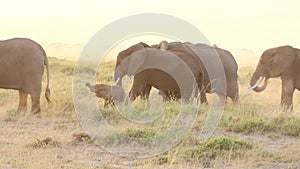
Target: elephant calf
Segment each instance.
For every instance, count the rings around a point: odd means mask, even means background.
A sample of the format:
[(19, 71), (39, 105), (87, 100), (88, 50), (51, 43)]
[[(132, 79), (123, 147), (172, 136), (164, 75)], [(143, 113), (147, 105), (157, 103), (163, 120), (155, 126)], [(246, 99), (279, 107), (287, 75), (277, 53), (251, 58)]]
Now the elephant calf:
[(118, 85), (112, 85), (112, 86), (104, 84), (99, 84), (91, 85), (90, 83), (86, 83), (86, 85), (90, 90), (90, 91), (95, 93), (97, 97), (101, 98), (105, 100), (104, 104), (104, 108), (108, 108), (108, 105), (115, 106), (115, 103), (119, 103), (124, 102), (125, 97), (125, 93), (122, 87)]

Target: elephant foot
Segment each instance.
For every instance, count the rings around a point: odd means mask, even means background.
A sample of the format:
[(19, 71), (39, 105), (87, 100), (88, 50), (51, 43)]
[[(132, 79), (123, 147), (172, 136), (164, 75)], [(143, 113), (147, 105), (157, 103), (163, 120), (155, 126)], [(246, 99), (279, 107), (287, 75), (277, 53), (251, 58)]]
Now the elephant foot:
[(40, 114), (41, 110), (40, 108), (32, 108), (31, 113), (35, 115)]
[(292, 112), (293, 110), (293, 106), (292, 105), (290, 106), (281, 106), (281, 111), (284, 112)]

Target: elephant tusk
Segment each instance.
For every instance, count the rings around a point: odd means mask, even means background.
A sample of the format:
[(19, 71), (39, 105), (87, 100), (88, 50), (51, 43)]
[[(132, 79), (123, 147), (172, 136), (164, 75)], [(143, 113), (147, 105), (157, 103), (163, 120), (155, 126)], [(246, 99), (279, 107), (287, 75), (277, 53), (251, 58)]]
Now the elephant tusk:
[(120, 76), (113, 85), (114, 86), (115, 86), (119, 83), (120, 79)]
[(252, 86), (247, 89), (248, 90), (253, 90), (255, 88), (261, 83), (264, 78), (263, 76), (260, 76), (256, 83)]

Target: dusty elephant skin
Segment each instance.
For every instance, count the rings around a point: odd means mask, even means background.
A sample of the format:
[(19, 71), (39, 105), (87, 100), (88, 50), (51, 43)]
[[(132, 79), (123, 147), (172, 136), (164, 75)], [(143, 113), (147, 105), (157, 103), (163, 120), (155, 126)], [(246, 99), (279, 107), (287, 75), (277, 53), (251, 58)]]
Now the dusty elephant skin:
[[(177, 42), (173, 42), (169, 43), (165, 41), (161, 41), (158, 45), (154, 45), (152, 46), (162, 50), (167, 51), (178, 50), (179, 47), (184, 48), (184, 52), (185, 51), (189, 53), (195, 53), (193, 55), (201, 55), (201, 59), (199, 63), (198, 61), (198, 65), (203, 71), (203, 85), (201, 85), (205, 88), (201, 90), (201, 98), (206, 98), (205, 93), (218, 93), (216, 94), (221, 95), (224, 93), (218, 89), (212, 90), (211, 83), (208, 73), (204, 65), (209, 66), (214, 66), (214, 64), (207, 63), (204, 61), (209, 61), (213, 63), (215, 58), (219, 58), (223, 66), (226, 79), (226, 97), (229, 97), (234, 103), (238, 103), (239, 101), (238, 75), (237, 74), (238, 66), (233, 56), (229, 51), (219, 48), (215, 44), (214, 46), (210, 46), (206, 44), (194, 44), (187, 42), (183, 43)], [(165, 96), (167, 97), (166, 100), (170, 100), (170, 96), (178, 98), (175, 94), (169, 95), (168, 92), (170, 91), (164, 91)], [(216, 77), (215, 81), (220, 79), (223, 77)], [(197, 48), (197, 53), (192, 50)], [(215, 57), (211, 56), (215, 54)], [(162, 92), (159, 93), (162, 95)]]
[[(171, 91), (177, 95), (181, 94), (179, 86), (176, 81), (182, 83), (188, 83), (192, 81), (185, 81), (183, 73), (187, 73), (182, 70), (184, 65), (189, 68), (189, 69), (193, 75), (193, 77), (197, 83), (196, 86), (190, 87), (184, 88), (188, 90), (183, 91), (184, 98), (183, 96), (184, 101), (189, 101), (193, 88), (194, 87), (202, 88), (202, 69), (197, 65), (198, 61), (196, 56), (192, 53), (186, 51), (182, 44), (178, 43), (178, 47), (176, 50), (168, 51), (164, 51), (148, 45), (142, 42), (140, 42), (119, 53), (117, 57), (117, 61), (115, 69), (115, 74), (114, 76), (115, 80), (122, 77), (126, 75), (134, 75), (134, 80), (129, 96), (132, 101), (137, 97), (141, 95), (144, 98), (148, 98), (152, 86), (160, 90), (165, 91)], [(170, 76), (170, 75), (159, 68), (165, 68), (174, 75), (178, 77), (178, 78), (175, 82), (174, 76)], [(206, 102), (206, 98), (204, 96), (202, 102)], [(157, 57), (159, 56), (165, 56), (163, 57)]]
[(99, 84), (91, 85), (90, 83), (86, 83), (86, 85), (90, 90), (90, 91), (95, 93), (97, 97), (101, 98), (105, 100), (104, 104), (104, 108), (108, 108), (108, 105), (115, 106), (116, 103), (120, 103), (124, 102), (125, 97), (125, 93), (122, 87), (118, 85), (112, 85), (112, 86), (104, 84)]
[[(215, 50), (217, 55), (220, 60), (223, 67), (226, 79), (226, 97), (229, 97), (232, 101), (234, 103), (239, 103), (239, 96), (238, 75), (237, 73), (238, 69), (238, 65), (232, 54), (228, 51), (224, 49), (220, 48), (215, 45), (211, 46), (204, 44), (197, 44), (193, 45), (203, 50), (209, 49), (210, 50)], [(209, 76), (204, 67), (204, 85), (206, 88), (206, 93), (212, 93), (211, 80), (210, 82)], [(211, 56), (202, 55), (202, 57), (209, 57)], [(220, 95), (217, 88), (216, 93)]]
[(0, 41), (0, 88), (19, 90), (19, 103), (18, 110), (26, 110), (27, 104), (27, 98), (29, 94), (32, 101), (31, 113), (36, 114), (41, 111), (40, 106), (40, 98), (42, 83), (42, 78), (44, 70), (44, 66), (46, 67), (47, 75), (47, 84), (45, 94), (47, 101), (50, 102), (49, 76), (49, 69), (48, 60), (45, 52), (43, 48), (37, 43), (29, 39), (21, 38), (16, 38), (8, 40)]
[[(280, 77), (282, 82), (281, 101), (281, 106), (283, 111), (292, 110), (293, 106), (293, 94), (296, 89), (300, 90), (300, 68), (299, 70), (300, 62), (300, 50), (291, 46), (279, 46), (281, 47), (272, 48), (264, 51), (260, 59), (255, 71), (252, 76), (250, 83), (251, 87), (249, 88), (256, 92), (260, 92), (264, 90), (267, 86), (267, 82), (269, 78), (273, 78)], [(264, 82), (263, 86), (259, 86), (259, 85), (264, 78)]]
[[(125, 70), (120, 70), (120, 68), (118, 72), (115, 72), (121, 63), (122, 62), (127, 59), (129, 55), (130, 55), (136, 51), (142, 50), (142, 49), (150, 47), (150, 46), (145, 43), (141, 42), (139, 43), (134, 45), (123, 51), (119, 52), (116, 63), (115, 70), (114, 78), (116, 82), (119, 77), (121, 79), (118, 81), (118, 85), (122, 86), (122, 77), (129, 73), (127, 73), (128, 68), (122, 67)], [(148, 99), (150, 93), (151, 87), (152, 86), (148, 85), (144, 87), (139, 89), (139, 95), (144, 99)], [(140, 81), (142, 80), (142, 75), (140, 76), (135, 76), (134, 78), (136, 82), (137, 78), (139, 82)]]

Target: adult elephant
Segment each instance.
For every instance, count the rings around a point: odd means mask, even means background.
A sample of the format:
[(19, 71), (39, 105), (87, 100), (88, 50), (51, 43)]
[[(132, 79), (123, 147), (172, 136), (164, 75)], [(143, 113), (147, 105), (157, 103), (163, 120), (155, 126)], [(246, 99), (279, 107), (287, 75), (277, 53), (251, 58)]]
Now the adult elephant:
[(16, 38), (12, 39), (0, 41), (0, 88), (9, 89), (14, 89), (19, 91), (19, 101), (18, 110), (26, 110), (27, 105), (27, 101), (28, 93), (31, 97), (32, 104), (31, 111), (34, 115), (41, 111), (40, 106), (40, 97), (42, 82), (42, 77), (44, 69), (44, 66), (46, 66), (47, 74), (47, 84), (45, 94), (47, 101), (50, 102), (49, 75), (49, 69), (48, 60), (45, 52), (43, 48), (37, 43), (29, 39), (23, 38)]
[[(130, 96), (131, 100), (133, 100), (140, 95), (142, 95), (147, 98), (150, 92), (151, 86), (153, 86), (160, 90), (165, 91), (173, 91), (173, 92), (181, 95), (184, 94), (182, 98), (186, 101), (189, 100), (194, 89), (194, 87), (198, 89), (202, 87), (202, 71), (197, 64), (196, 56), (191, 56), (182, 48), (178, 47), (178, 50), (170, 51), (162, 51), (158, 49), (151, 47), (146, 44), (141, 42), (132, 46), (118, 54), (114, 77), (116, 81), (126, 75), (134, 75), (134, 81), (132, 87), (130, 91)], [(191, 83), (195, 79), (196, 84)], [(188, 76), (190, 72), (193, 76)], [(182, 88), (181, 83), (184, 87), (184, 89)]]
[[(196, 44), (195, 46), (199, 47), (201, 52), (201, 50), (205, 50), (207, 49), (216, 51), (218, 56), (217, 58), (221, 60), (220, 61), (224, 71), (226, 80), (225, 79), (226, 85), (226, 97), (230, 98), (234, 104), (240, 103), (239, 102), (239, 96), (238, 75), (237, 73), (238, 69), (238, 65), (232, 54), (228, 51), (224, 49), (220, 48), (215, 45), (211, 46), (204, 44)], [(207, 71), (205, 71), (204, 80), (204, 84), (206, 87), (206, 93), (210, 93), (214, 92), (211, 85), (211, 81), (210, 81), (208, 76), (206, 75)], [(211, 56), (202, 55), (202, 58), (206, 58), (207, 61), (209, 56), (210, 57)], [(215, 79), (219, 79), (223, 77), (218, 77)], [(215, 91), (218, 92), (218, 90)], [(209, 64), (212, 65), (214, 64)]]
[[(206, 44), (194, 44), (187, 42), (181, 44), (191, 53), (193, 53), (201, 60), (198, 63), (201, 68), (203, 72), (203, 81), (204, 91), (207, 93), (216, 93), (221, 96), (225, 95), (225, 97), (229, 97), (234, 103), (239, 103), (239, 97), (238, 76), (237, 74), (238, 66), (233, 56), (229, 51), (219, 48), (215, 44), (214, 46), (210, 46)], [(159, 45), (153, 46), (163, 50), (176, 50), (177, 46), (176, 44), (181, 42), (173, 42), (169, 43), (165, 41), (161, 41)], [(212, 88), (212, 83), (217, 82), (219, 87)], [(226, 80), (222, 77), (223, 75), (219, 72), (224, 70)], [(205, 93), (201, 93), (201, 97), (206, 97)], [(223, 90), (225, 85), (226, 85), (226, 91)], [(221, 84), (224, 80), (226, 84)], [(168, 96), (165, 92), (168, 101), (169, 100)], [(210, 73), (208, 70), (214, 71)], [(218, 65), (218, 59), (220, 62)], [(219, 66), (224, 68), (218, 68)], [(210, 77), (210, 75), (214, 77)]]
[[(293, 94), (295, 89), (300, 89), (300, 68), (299, 70), (300, 62), (300, 50), (291, 46), (282, 46), (273, 48), (264, 51), (259, 61), (255, 71), (252, 76), (250, 83), (251, 87), (249, 88), (252, 89), (256, 92), (262, 92), (267, 86), (267, 82), (269, 78), (273, 78), (280, 77), (282, 82), (281, 101), (281, 106), (284, 111), (286, 111), (293, 108)], [(263, 79), (265, 80), (263, 86), (259, 86)]]
[[(142, 42), (135, 44), (124, 50), (120, 52), (119, 53), (117, 57), (115, 69), (114, 71), (115, 71), (114, 77), (115, 83), (116, 81), (118, 85), (122, 86), (122, 79), (125, 75), (129, 75), (128, 68), (124, 68), (124, 70), (118, 70), (118, 72), (117, 73), (117, 69), (121, 63), (127, 59), (131, 55), (135, 52), (146, 48), (150, 48), (151, 47), (147, 44)], [(144, 99), (148, 99), (150, 93), (151, 87), (152, 86), (148, 85), (143, 88), (140, 88), (139, 91), (139, 95)], [(134, 76), (134, 81), (142, 81), (143, 79), (143, 74), (136, 74), (138, 75)]]

